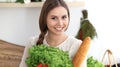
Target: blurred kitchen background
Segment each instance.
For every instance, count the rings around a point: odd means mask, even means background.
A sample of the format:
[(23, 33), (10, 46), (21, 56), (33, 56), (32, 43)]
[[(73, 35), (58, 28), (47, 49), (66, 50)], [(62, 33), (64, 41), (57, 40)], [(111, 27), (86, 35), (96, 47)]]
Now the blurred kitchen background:
[[(71, 17), (70, 24), (68, 29), (66, 32), (67, 34), (71, 36), (75, 36), (76, 35), (80, 25), (80, 19), (82, 15), (81, 12), (81, 10), (86, 9), (88, 10), (88, 18), (90, 21), (94, 26), (95, 27), (98, 34), (98, 38), (96, 38), (93, 40), (92, 41), (90, 49), (88, 53), (88, 57), (91, 56), (93, 56), (99, 60), (101, 60), (104, 52), (105, 52), (106, 49), (108, 49), (112, 50), (114, 55), (117, 59), (118, 62), (120, 62), (120, 47), (119, 49), (120, 41), (120, 30), (119, 32), (120, 26), (120, 10), (119, 5), (120, 7), (119, 0), (75, 0), (78, 1), (82, 1), (86, 4), (83, 6), (76, 6), (78, 7), (73, 6), (69, 6)], [(0, 7), (0, 40), (4, 40), (13, 43), (23, 46), (28, 45), (25, 43), (27, 43), (30, 38), (30, 37), (34, 36), (38, 36), (40, 34), (39, 29), (38, 20), (39, 22), (39, 17), (41, 9), (41, 7), (29, 7), (31, 8), (25, 7), (13, 7), (15, 8), (7, 7)], [(74, 0), (67, 0), (70, 1), (76, 1)]]

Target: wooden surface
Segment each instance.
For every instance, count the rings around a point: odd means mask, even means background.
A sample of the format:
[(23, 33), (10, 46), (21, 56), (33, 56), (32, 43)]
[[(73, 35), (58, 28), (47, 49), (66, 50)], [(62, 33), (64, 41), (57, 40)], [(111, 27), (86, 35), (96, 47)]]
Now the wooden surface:
[(19, 64), (21, 60), (24, 49), (24, 48), (25, 47), (14, 44), (1, 40), (0, 41), (0, 67), (19, 67)]

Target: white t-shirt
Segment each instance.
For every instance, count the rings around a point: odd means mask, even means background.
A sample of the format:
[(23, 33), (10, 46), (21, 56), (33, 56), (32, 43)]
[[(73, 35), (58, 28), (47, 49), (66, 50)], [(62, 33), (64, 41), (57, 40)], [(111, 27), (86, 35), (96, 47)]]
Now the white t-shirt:
[[(56, 48), (58, 48), (64, 51), (68, 51), (69, 53), (69, 57), (72, 59), (80, 46), (82, 42), (82, 41), (77, 39), (73, 37), (68, 37), (65, 41), (60, 44), (61, 45), (56, 46)], [(21, 62), (19, 66), (20, 67), (27, 67), (26, 63), (25, 62), (26, 58), (29, 56), (28, 53), (28, 49), (31, 48), (35, 43), (36, 45), (36, 43), (38, 39), (38, 37), (32, 37), (29, 44), (25, 46), (25, 48)], [(86, 59), (85, 59), (80, 67), (87, 67), (86, 61), (87, 63)], [(48, 46), (50, 45), (46, 42), (46, 39), (44, 39), (43, 43)]]

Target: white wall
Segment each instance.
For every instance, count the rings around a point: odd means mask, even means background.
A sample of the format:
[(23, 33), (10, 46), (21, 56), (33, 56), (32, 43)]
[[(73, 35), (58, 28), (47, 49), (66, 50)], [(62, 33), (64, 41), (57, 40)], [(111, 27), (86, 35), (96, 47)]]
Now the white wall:
[(0, 39), (5, 40), (9, 42), (10, 42), (21, 45), (25, 45), (26, 41), (28, 40), (30, 36), (34, 36), (38, 34), (39, 34), (38, 20), (39, 18), (40, 12), (40, 8), (0, 8)]
[(88, 9), (89, 19), (91, 22), (95, 27), (98, 33), (98, 39), (96, 39), (92, 42), (91, 47), (89, 53), (89, 55), (94, 55), (94, 57), (98, 58), (100, 61), (102, 57), (104, 52), (105, 52), (106, 49), (110, 49), (113, 53), (113, 55), (118, 59), (116, 60), (120, 62), (120, 49), (119, 47), (120, 43), (119, 39), (120, 41), (119, 37), (120, 39), (120, 27), (119, 22), (120, 24), (120, 7), (119, 0), (85, 0), (85, 8)]

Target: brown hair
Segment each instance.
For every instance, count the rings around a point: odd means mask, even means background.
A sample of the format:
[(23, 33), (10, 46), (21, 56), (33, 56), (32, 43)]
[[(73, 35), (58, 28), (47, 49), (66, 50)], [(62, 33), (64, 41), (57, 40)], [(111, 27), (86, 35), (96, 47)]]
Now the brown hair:
[(47, 26), (46, 21), (47, 23), (47, 17), (49, 12), (54, 8), (60, 6), (64, 7), (67, 11), (68, 13), (68, 17), (70, 18), (69, 10), (67, 5), (66, 4), (63, 0), (46, 0), (44, 4), (43, 5), (41, 12), (41, 14), (39, 20), (39, 26), (41, 33), (39, 36), (39, 38), (37, 42), (37, 45), (43, 44), (43, 41), (48, 29)]

